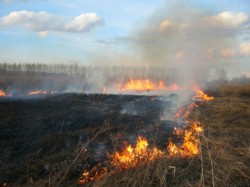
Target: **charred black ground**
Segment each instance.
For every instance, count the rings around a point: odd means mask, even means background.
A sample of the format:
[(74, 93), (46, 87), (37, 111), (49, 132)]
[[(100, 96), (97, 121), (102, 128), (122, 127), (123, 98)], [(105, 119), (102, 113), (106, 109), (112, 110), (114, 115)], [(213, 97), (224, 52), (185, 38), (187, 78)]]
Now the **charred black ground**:
[(0, 101), (0, 143), (1, 147), (0, 152), (0, 172), (1, 180), (10, 183), (17, 183), (24, 184), (30, 180), (34, 181), (40, 180), (54, 172), (64, 171), (82, 145), (98, 131), (104, 124), (109, 127), (109, 131), (99, 136), (96, 140), (92, 142), (79, 162), (69, 175), (71, 179), (77, 178), (82, 171), (92, 167), (98, 163), (105, 160), (108, 152), (112, 153), (116, 149), (122, 148), (126, 143), (135, 144), (138, 134), (147, 138), (152, 144), (156, 144), (159, 148), (166, 149), (168, 140), (175, 125), (172, 121), (161, 121), (160, 117), (163, 111), (169, 110), (170, 115), (173, 96), (165, 98), (154, 96), (116, 95), (88, 94), (59, 94), (59, 95), (25, 98), (21, 99), (9, 98), (2, 98)]

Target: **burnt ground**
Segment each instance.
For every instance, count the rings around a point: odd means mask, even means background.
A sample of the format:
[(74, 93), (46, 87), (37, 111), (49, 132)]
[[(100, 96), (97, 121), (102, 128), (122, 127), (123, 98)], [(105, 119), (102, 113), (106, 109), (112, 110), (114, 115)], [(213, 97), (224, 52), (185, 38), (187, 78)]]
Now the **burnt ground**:
[(119, 95), (83, 94), (61, 94), (42, 97), (20, 98), (16, 99), (10, 98), (0, 98), (0, 143), (1, 147), (0, 152), (0, 183), (6, 182), (11, 184), (26, 184), (41, 180), (65, 171), (83, 145), (105, 124), (109, 126), (109, 130), (98, 136), (95, 140), (91, 142), (86, 151), (80, 158), (75, 167), (71, 169), (68, 179), (73, 180), (77, 179), (83, 170), (91, 168), (97, 163), (106, 160), (107, 156), (107, 152), (111, 153), (115, 150), (120, 149), (126, 144), (125, 141), (134, 145), (139, 134), (147, 138), (152, 144), (156, 144), (159, 148), (166, 149), (168, 140), (171, 135), (173, 128), (176, 124), (170, 121), (161, 121), (160, 119), (163, 109), (171, 114), (171, 108), (173, 97), (164, 98), (152, 96)]

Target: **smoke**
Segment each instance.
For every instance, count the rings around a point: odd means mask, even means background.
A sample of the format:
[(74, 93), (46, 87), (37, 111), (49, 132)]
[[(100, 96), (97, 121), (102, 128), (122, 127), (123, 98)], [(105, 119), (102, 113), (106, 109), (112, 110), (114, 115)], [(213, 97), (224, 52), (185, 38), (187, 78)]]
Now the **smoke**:
[(124, 60), (123, 55), (115, 55), (113, 59), (117, 64), (131, 64), (131, 59), (135, 59), (132, 63), (136, 65), (157, 66), (168, 69), (172, 68), (176, 70), (176, 75), (183, 84), (193, 85), (195, 81), (202, 85), (202, 83), (212, 79), (213, 72), (218, 68), (223, 68), (230, 69), (230, 66), (234, 65), (236, 58), (244, 54), (248, 54), (247, 45), (242, 44), (240, 39), (244, 34), (247, 29), (249, 22), (249, 16), (243, 12), (233, 12), (225, 10), (221, 11), (215, 11), (204, 6), (201, 2), (178, 0), (171, 0), (166, 2), (159, 8), (145, 21), (137, 24), (138, 26), (127, 36), (121, 37), (117, 37), (107, 40), (99, 40), (98, 42), (104, 45), (118, 45), (129, 46), (130, 50), (128, 56), (130, 57)]
[[(239, 38), (245, 34), (249, 24), (249, 17), (245, 12), (214, 11), (195, 1), (174, 0), (167, 1), (143, 22), (137, 24), (133, 31), (128, 36), (117, 36), (112, 39), (106, 40), (95, 40), (100, 45), (107, 45), (103, 50), (99, 49), (91, 56), (90, 60), (92, 65), (98, 65), (100, 68), (85, 68), (78, 66), (72, 66), (79, 78), (68, 78), (60, 84), (62, 84), (66, 82), (70, 84), (60, 89), (67, 92), (74, 92), (79, 91), (95, 93), (102, 92), (104, 87), (112, 93), (117, 92), (117, 84), (122, 84), (130, 79), (143, 79), (147, 78), (155, 81), (164, 80), (167, 86), (173, 83), (177, 83), (183, 87), (192, 89), (193, 85), (198, 85), (202, 87), (207, 83), (218, 69), (230, 68), (238, 56), (249, 56), (249, 41), (239, 42)], [(190, 93), (184, 92), (179, 94), (182, 101), (186, 100)], [(68, 70), (71, 72), (73, 70), (64, 66), (63, 74)], [(106, 68), (111, 64), (116, 66)], [(129, 65), (126, 69), (123, 67)], [(32, 15), (36, 18), (36, 14)], [(26, 12), (21, 13), (26, 15)]]
[[(194, 85), (204, 87), (209, 80), (213, 79), (214, 71), (219, 68), (222, 69), (229, 69), (235, 61), (236, 57), (243, 54), (242, 51), (248, 52), (247, 45), (243, 44), (239, 45), (239, 38), (243, 36), (243, 32), (247, 27), (249, 23), (249, 16), (243, 12), (234, 12), (226, 11), (217, 12), (193, 2), (194, 1), (176, 0), (171, 0), (166, 2), (158, 9), (143, 23), (139, 24), (129, 36), (119, 37), (105, 41), (100, 42), (116, 45), (124, 44), (130, 46), (133, 50), (134, 59), (136, 59), (136, 65), (156, 66), (166, 69), (173, 69), (177, 80), (180, 84), (190, 88), (191, 91)], [(190, 95), (190, 92), (180, 92), (179, 97), (181, 103), (185, 102)], [(117, 59), (120, 63), (125, 64), (122, 59)], [(240, 51), (237, 51), (237, 45), (240, 46)]]

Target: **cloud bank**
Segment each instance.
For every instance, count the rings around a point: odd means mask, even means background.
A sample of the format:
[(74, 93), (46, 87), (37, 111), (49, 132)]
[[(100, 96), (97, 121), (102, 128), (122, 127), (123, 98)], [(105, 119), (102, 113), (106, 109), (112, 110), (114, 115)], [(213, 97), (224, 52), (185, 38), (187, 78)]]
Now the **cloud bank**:
[(23, 28), (37, 32), (41, 36), (46, 36), (47, 33), (51, 31), (62, 32), (88, 32), (92, 30), (96, 27), (104, 24), (104, 20), (95, 13), (84, 13), (77, 16), (73, 18), (61, 16), (53, 15), (48, 13), (44, 11), (38, 13), (31, 11), (27, 11), (16, 11), (12, 12), (7, 15), (0, 18), (0, 28), (6, 28), (18, 26), (23, 27)]

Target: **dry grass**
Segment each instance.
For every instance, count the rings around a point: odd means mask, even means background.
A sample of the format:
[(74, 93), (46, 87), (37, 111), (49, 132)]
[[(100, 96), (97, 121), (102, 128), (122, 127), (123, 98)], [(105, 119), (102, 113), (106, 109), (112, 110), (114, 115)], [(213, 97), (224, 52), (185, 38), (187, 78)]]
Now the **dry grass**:
[[(219, 96), (212, 102), (200, 110), (203, 110), (199, 117), (204, 126), (206, 134), (206, 139), (213, 163), (213, 173), (216, 186), (228, 186), (232, 185), (241, 186), (250, 186), (250, 123), (250, 85), (226, 85), (221, 88), (220, 98)], [(207, 149), (203, 147), (203, 152), (207, 153)]]
[(221, 97), (226, 97), (224, 96), (233, 97), (250, 97), (250, 84), (244, 84), (228, 83), (221, 86), (217, 89), (216, 89), (214, 94)]
[(209, 103), (193, 112), (192, 117), (199, 119), (205, 131), (201, 138), (202, 145), (201, 146), (202, 154), (196, 158), (181, 158), (157, 160), (147, 165), (132, 168), (123, 172), (116, 172), (110, 174), (102, 180), (86, 185), (89, 186), (141, 186), (145, 187), (150, 186), (250, 186), (250, 99), (250, 85), (225, 85), (215, 92), (217, 96), (215, 100)]
[[(201, 162), (197, 158), (189, 160), (190, 159), (171, 159), (167, 160), (165, 159), (159, 160), (155, 160), (155, 161), (144, 166), (140, 166), (136, 168), (130, 169), (123, 172), (118, 172), (115, 174), (111, 174), (102, 180), (97, 182), (93, 184), (89, 184), (89, 186), (93, 186), (97, 187), (104, 186), (137, 186), (141, 187), (154, 186), (179, 186), (184, 185), (188, 186), (190, 181), (195, 182), (198, 186), (199, 182), (199, 174), (200, 168), (196, 167), (197, 164)], [(188, 178), (186, 175), (188, 172)]]

